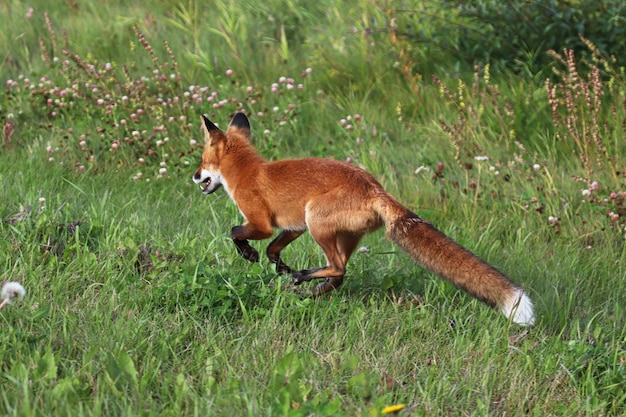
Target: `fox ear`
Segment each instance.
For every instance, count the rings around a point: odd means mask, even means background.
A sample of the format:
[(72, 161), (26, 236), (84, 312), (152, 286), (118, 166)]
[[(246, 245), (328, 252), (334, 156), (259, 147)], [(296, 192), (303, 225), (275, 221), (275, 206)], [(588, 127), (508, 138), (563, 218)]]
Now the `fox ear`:
[(212, 144), (218, 139), (216, 138), (222, 137), (223, 134), (218, 127), (209, 120), (206, 116), (202, 115), (201, 120), (202, 118), (203, 125), (205, 132), (205, 139), (207, 144)]
[(202, 115), (202, 118), (204, 126), (209, 133), (213, 132), (214, 131), (219, 131), (219, 128), (214, 124), (204, 115)]
[(237, 112), (231, 121), (229, 127), (231, 126), (236, 127), (242, 129), (250, 130), (250, 126), (248, 118), (247, 118), (243, 112)]
[(235, 128), (241, 130), (244, 135), (249, 139), (250, 137), (250, 125), (248, 119), (243, 112), (238, 112), (231, 121), (229, 125), (229, 130)]

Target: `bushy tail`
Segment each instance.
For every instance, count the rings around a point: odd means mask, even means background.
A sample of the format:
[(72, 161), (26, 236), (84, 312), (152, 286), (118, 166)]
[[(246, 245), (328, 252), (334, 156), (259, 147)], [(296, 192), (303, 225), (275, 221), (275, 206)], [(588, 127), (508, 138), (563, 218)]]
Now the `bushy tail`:
[(437, 229), (431, 224), (395, 202), (388, 201), (381, 205), (379, 212), (386, 224), (387, 237), (403, 249), (415, 260), (427, 268), (478, 299), (493, 307), (497, 307), (509, 318), (521, 325), (534, 325), (533, 304), (524, 291), (503, 274), (455, 242)]

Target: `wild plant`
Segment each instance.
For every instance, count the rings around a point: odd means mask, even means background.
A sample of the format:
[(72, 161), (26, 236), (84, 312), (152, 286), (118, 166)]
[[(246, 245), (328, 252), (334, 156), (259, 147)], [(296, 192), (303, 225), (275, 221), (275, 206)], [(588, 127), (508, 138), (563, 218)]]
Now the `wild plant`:
[(586, 176), (586, 180), (591, 184), (595, 169), (607, 169), (614, 178), (619, 177), (623, 163), (619, 152), (620, 144), (624, 138), (623, 123), (626, 119), (622, 108), (608, 108), (603, 102), (605, 88), (600, 69), (592, 63), (586, 73), (579, 70), (573, 50), (565, 49), (563, 55), (551, 50), (551, 54), (565, 69), (554, 68), (556, 82), (546, 78), (546, 88), (557, 140), (573, 144)]
[[(588, 71), (582, 71), (572, 50), (566, 49), (560, 54), (551, 50), (551, 54), (562, 68), (554, 67), (555, 79), (546, 79), (546, 89), (556, 138), (563, 146), (564, 150), (570, 150), (578, 156), (583, 175), (572, 174), (571, 178), (586, 185), (582, 191), (582, 195), (585, 200), (605, 207), (611, 226), (619, 226), (621, 230), (626, 224), (626, 207), (624, 203), (626, 195), (621, 188), (626, 177), (625, 144), (626, 102), (621, 103), (611, 98), (604, 103), (605, 95), (619, 94), (616, 88), (610, 87), (620, 80), (610, 64), (589, 41), (584, 40), (593, 52), (597, 62), (587, 63)], [(595, 63), (602, 65), (602, 70)], [(608, 86), (604, 78), (608, 79)]]
[[(13, 118), (31, 118), (47, 124), (55, 134), (47, 138), (45, 148), (49, 161), (73, 167), (76, 172), (90, 171), (95, 172), (112, 168), (136, 168), (135, 179), (165, 178), (174, 170), (186, 168), (200, 146), (199, 114), (225, 109), (231, 112), (243, 110), (254, 114), (258, 120), (259, 133), (267, 137), (275, 137), (276, 132), (287, 127), (295, 120), (307, 77), (311, 75), (311, 68), (304, 69), (297, 77), (280, 76), (270, 85), (245, 85), (231, 68), (211, 76), (213, 85), (194, 85), (184, 86), (177, 58), (166, 40), (157, 49), (137, 26), (133, 28), (136, 40), (130, 46), (129, 53), (145, 52), (150, 58), (151, 64), (143, 69), (113, 62), (102, 62), (91, 57), (85, 58), (72, 51), (65, 31), (61, 30), (61, 40), (57, 39), (57, 33), (50, 18), (46, 13), (48, 38), (40, 38), (41, 57), (48, 67), (48, 73), (36, 81), (23, 76), (15, 80), (6, 80), (8, 104), (14, 103), (15, 112), (9, 107), (9, 120), (5, 122), (2, 136), (4, 145), (15, 142)], [(29, 111), (33, 114), (23, 114), (21, 103), (30, 101)]]

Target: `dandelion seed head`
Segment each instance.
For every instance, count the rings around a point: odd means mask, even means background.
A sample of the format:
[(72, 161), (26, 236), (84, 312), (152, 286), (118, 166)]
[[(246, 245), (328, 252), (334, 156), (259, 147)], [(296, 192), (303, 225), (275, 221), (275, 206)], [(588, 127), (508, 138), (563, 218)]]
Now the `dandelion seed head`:
[(0, 296), (2, 302), (6, 303), (10, 303), (16, 298), (23, 299), (26, 293), (25, 289), (20, 283), (11, 281), (12, 282), (7, 282), (2, 286), (2, 290)]

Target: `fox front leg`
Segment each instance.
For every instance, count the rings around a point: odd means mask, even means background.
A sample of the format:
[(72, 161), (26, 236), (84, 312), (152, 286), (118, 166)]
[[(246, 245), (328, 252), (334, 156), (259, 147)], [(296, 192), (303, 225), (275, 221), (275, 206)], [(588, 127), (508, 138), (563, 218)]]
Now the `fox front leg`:
[(280, 253), (284, 247), (300, 236), (304, 233), (304, 229), (302, 230), (283, 230), (269, 245), (266, 251), (267, 256), (270, 261), (276, 265), (276, 270), (278, 274), (286, 274), (294, 272), (288, 265), (283, 262), (280, 256)]
[(238, 252), (242, 257), (251, 262), (259, 262), (259, 256), (258, 251), (249, 244), (247, 240), (243, 240), (233, 239), (233, 241), (236, 246)]
[(259, 262), (259, 254), (257, 250), (250, 245), (247, 239), (240, 238), (243, 234), (245, 227), (243, 226), (236, 226), (231, 229), (231, 237), (236, 247), (239, 254), (245, 259), (251, 262)]
[(259, 253), (248, 242), (248, 240), (262, 240), (271, 237), (273, 230), (270, 224), (265, 227), (256, 225), (256, 223), (249, 222), (243, 225), (236, 226), (231, 229), (231, 237), (238, 250), (242, 257), (251, 262), (259, 262)]

